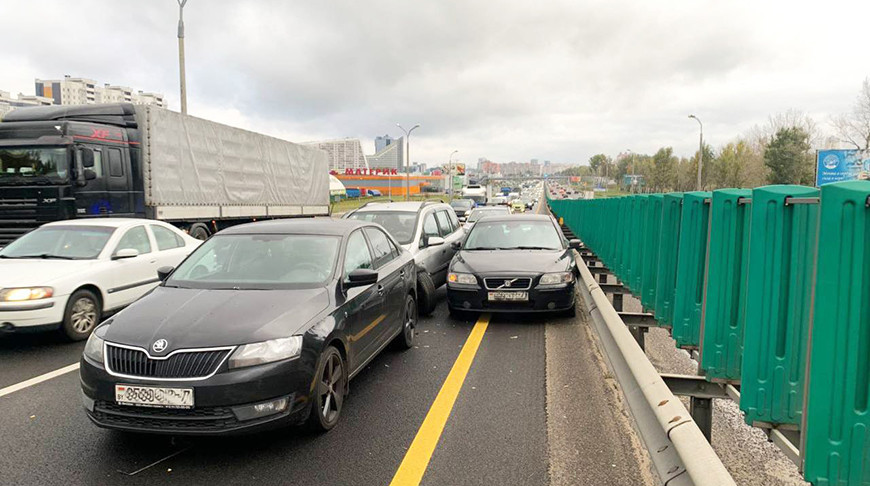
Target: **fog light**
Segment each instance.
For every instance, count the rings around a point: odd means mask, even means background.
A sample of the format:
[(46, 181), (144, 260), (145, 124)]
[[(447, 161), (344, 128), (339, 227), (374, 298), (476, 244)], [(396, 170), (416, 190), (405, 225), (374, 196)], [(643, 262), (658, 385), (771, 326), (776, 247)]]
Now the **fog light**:
[(556, 305), (554, 302), (550, 302), (547, 307), (551, 310), (554, 309), (555, 309)]
[(243, 421), (250, 420), (280, 413), (286, 410), (293, 395), (289, 397), (284, 397), (251, 405), (232, 408), (232, 410), (238, 420)]

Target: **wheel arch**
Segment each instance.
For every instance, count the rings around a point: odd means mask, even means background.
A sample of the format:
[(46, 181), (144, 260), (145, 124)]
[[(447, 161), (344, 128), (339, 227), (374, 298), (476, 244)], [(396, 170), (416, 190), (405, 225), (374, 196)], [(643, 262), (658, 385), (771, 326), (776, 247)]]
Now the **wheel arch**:
[(80, 285), (72, 291), (66, 301), (69, 302), (69, 298), (76, 292), (82, 290), (87, 290), (95, 294), (99, 300), (99, 304), (101, 311), (101, 313), (105, 313), (106, 309), (105, 308), (106, 296), (100, 287), (95, 284), (89, 283)]

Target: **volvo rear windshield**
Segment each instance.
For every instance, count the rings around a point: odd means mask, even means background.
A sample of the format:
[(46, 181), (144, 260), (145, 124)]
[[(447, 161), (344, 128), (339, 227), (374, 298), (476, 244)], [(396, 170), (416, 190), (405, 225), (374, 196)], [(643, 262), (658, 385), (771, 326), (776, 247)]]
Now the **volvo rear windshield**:
[(12, 184), (49, 183), (66, 181), (69, 176), (68, 149), (64, 147), (0, 147), (0, 184)]

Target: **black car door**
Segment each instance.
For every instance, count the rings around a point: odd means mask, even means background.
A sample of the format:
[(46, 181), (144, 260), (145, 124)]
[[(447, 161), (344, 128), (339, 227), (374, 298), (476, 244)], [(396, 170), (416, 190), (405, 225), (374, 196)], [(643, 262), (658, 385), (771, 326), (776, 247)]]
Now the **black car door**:
[(382, 230), (372, 227), (366, 227), (365, 232), (368, 237), (373, 250), (375, 267), (379, 273), (379, 289), (383, 291), (385, 298), (385, 310), (387, 317), (378, 330), (378, 343), (382, 344), (396, 333), (396, 329), (401, 329), (403, 316), (402, 312), (404, 307), (405, 269), (400, 259), (398, 250), (392, 243), (389, 238)]
[[(347, 339), (352, 357), (350, 367), (355, 369), (367, 360), (377, 348), (377, 333), (376, 329), (385, 318), (385, 296), (379, 283), (372, 285), (347, 289), (347, 299), (344, 305), (344, 311), (346, 315), (346, 325)], [(359, 269), (374, 269), (374, 264), (370, 249), (362, 230), (355, 230), (348, 238), (345, 253), (343, 273), (343, 278), (346, 283), (348, 276), (352, 271)]]

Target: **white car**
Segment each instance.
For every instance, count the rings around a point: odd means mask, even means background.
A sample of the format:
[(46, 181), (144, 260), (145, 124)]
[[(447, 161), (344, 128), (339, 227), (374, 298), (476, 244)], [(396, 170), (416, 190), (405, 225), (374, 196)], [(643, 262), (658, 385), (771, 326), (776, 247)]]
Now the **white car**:
[(0, 250), (0, 332), (18, 332), (60, 329), (71, 340), (84, 340), (104, 316), (132, 303), (159, 283), (157, 269), (166, 266), (176, 266), (202, 242), (163, 222), (143, 219), (102, 218), (52, 222), (22, 236)]

